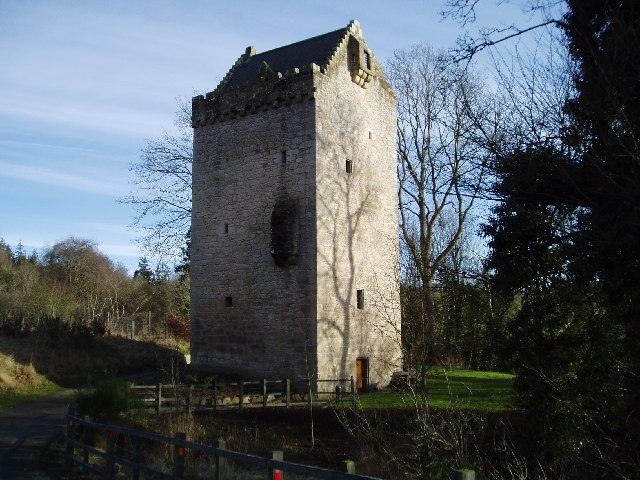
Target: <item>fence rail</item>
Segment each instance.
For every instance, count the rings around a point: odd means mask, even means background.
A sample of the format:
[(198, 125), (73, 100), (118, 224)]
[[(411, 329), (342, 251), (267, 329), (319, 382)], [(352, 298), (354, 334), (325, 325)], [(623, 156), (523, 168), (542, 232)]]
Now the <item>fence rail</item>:
[[(208, 384), (193, 385), (181, 384), (165, 384), (158, 382), (152, 385), (134, 385), (130, 387), (134, 392), (138, 404), (135, 408), (152, 411), (159, 414), (164, 411), (188, 411), (208, 409), (216, 410), (222, 407), (233, 407), (242, 408), (249, 405), (265, 407), (284, 404), (287, 408), (294, 403), (309, 403), (315, 401), (356, 401), (354, 379), (353, 377), (346, 379), (329, 379), (313, 380), (317, 386), (330, 384), (331, 390), (317, 388), (312, 393), (308, 392), (308, 383), (304, 381), (279, 380), (243, 381), (228, 383), (213, 381)], [(307, 389), (306, 393), (295, 393), (303, 390), (303, 387)]]
[[(139, 480), (141, 473), (156, 478), (171, 480), (181, 480), (185, 478), (189, 459), (197, 453), (210, 457), (213, 463), (215, 480), (230, 480), (236, 477), (230, 462), (236, 462), (260, 471), (250, 478), (272, 480), (285, 480), (284, 473), (323, 480), (381, 480), (374, 477), (356, 474), (354, 461), (342, 461), (342, 471), (332, 470), (284, 461), (282, 451), (271, 451), (271, 457), (262, 457), (228, 450), (224, 441), (219, 439), (217, 447), (187, 441), (185, 433), (177, 433), (172, 437), (110, 425), (91, 422), (75, 416), (74, 408), (70, 405), (66, 417), (65, 451), (67, 459), (77, 466), (107, 479), (120, 478), (123, 470), (127, 470), (133, 480)], [(144, 441), (172, 447), (173, 452), (170, 471), (162, 471), (142, 461), (144, 454)], [(128, 450), (118, 447), (127, 441), (134, 447)], [(90, 436), (89, 431), (95, 432)], [(99, 443), (105, 446), (100, 448)]]

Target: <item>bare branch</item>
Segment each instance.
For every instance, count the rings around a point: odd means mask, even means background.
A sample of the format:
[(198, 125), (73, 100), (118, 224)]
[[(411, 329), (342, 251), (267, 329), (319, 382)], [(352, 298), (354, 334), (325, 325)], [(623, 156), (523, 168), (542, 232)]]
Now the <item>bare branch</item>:
[(185, 236), (190, 228), (191, 210), (192, 129), (190, 122), (190, 105), (185, 101), (177, 98), (178, 108), (175, 121), (176, 131), (172, 133), (164, 132), (159, 139), (150, 140), (142, 150), (139, 160), (131, 164), (130, 169), (137, 177), (133, 182), (136, 190), (119, 201), (134, 205), (137, 211), (132, 226), (142, 232), (141, 244), (150, 255), (162, 258), (178, 258), (184, 245)]

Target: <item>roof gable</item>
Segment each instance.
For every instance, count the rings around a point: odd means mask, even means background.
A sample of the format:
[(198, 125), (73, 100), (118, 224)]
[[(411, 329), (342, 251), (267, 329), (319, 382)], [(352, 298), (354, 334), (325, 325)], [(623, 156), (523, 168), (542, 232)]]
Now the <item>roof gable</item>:
[(239, 64), (224, 84), (224, 87), (233, 87), (252, 82), (265, 67), (265, 63), (274, 72), (286, 72), (291, 71), (295, 68), (299, 68), (313, 64), (322, 66), (326, 64), (347, 33), (348, 28), (341, 29), (258, 54), (251, 55), (248, 59)]

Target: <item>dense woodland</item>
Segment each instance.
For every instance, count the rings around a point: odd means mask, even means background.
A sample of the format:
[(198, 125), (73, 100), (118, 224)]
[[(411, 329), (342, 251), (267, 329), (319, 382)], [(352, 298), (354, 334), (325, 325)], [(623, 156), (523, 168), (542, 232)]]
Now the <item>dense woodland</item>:
[[(463, 37), (452, 55), (422, 47), (398, 51), (386, 67), (397, 92), (399, 107), (398, 177), (402, 267), (400, 273), (405, 366), (421, 373), (418, 391), (431, 364), (509, 371), (516, 374), (514, 407), (521, 413), (518, 429), (527, 439), (530, 474), (558, 478), (636, 478), (640, 469), (640, 398), (640, 62), (640, 9), (634, 0), (567, 0), (560, 2), (526, 2), (541, 20), (536, 25), (481, 30), (479, 37)], [(188, 248), (183, 223), (189, 205), (176, 209), (170, 198), (147, 196), (160, 181), (169, 194), (189, 192), (190, 163), (188, 109), (181, 108), (177, 121), (181, 133), (150, 142), (134, 169), (140, 178), (141, 193), (127, 200), (141, 207), (138, 223), (158, 215), (165, 220), (150, 224), (150, 246), (171, 240), (183, 246), (184, 260), (176, 270), (151, 269), (143, 258), (133, 278), (112, 263), (89, 241), (69, 238), (41, 254), (30, 255), (0, 243), (0, 314), (4, 330), (25, 332), (52, 317), (102, 333), (124, 332), (132, 320), (150, 319), (155, 328), (182, 328), (188, 317)], [(516, 50), (507, 56), (493, 55), (498, 89), (490, 90), (473, 67), (473, 56), (506, 40), (537, 33), (532, 51)], [(443, 13), (466, 25), (474, 21), (476, 1), (448, 0)], [(479, 231), (486, 246), (479, 249), (473, 239)]]
[(145, 258), (141, 259), (138, 268), (132, 276), (123, 267), (115, 265), (108, 257), (101, 253), (93, 242), (84, 239), (68, 238), (41, 252), (26, 253), (19, 244), (14, 252), (6, 243), (0, 241), (0, 324), (4, 334), (23, 335), (39, 329), (57, 329), (61, 331), (134, 336), (141, 334), (172, 334), (188, 340), (189, 279), (187, 263), (181, 263), (172, 271), (162, 267), (153, 269)]

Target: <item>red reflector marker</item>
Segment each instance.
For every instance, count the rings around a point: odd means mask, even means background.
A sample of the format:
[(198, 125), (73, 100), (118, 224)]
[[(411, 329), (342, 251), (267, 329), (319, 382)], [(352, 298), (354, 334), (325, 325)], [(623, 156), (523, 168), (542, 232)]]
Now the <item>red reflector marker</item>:
[(185, 455), (185, 449), (182, 447), (180, 447), (178, 451), (178, 455), (182, 457), (183, 456)]
[(277, 471), (275, 472), (274, 473), (274, 480), (282, 480), (283, 478), (282, 472), (281, 471)]

